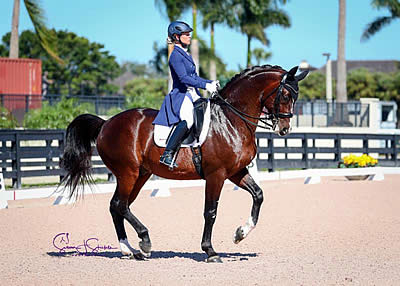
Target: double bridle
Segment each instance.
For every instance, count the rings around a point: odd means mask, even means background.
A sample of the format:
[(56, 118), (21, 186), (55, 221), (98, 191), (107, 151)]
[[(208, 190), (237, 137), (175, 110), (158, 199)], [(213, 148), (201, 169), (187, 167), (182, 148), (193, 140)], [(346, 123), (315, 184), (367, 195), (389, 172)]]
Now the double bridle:
[[(283, 88), (287, 89), (291, 95), (293, 102), (293, 107), (297, 99), (299, 91), (294, 87), (287, 82), (287, 77), (288, 73), (283, 74), (283, 75), (279, 85), (274, 89), (262, 100), (261, 105), (261, 113), (265, 115), (264, 117), (255, 117), (245, 113), (239, 110), (228, 102), (218, 92), (213, 95), (212, 99), (219, 101), (221, 101), (225, 104), (236, 114), (243, 120), (248, 123), (257, 127), (275, 130), (280, 118), (290, 118), (294, 117), (292, 112), (284, 113), (280, 112), (279, 109)], [(274, 102), (274, 109), (272, 113), (268, 113), (263, 110), (266, 100), (274, 94), (275, 92), (276, 94)], [(255, 119), (260, 121), (265, 125), (260, 125), (253, 122), (247, 118)]]

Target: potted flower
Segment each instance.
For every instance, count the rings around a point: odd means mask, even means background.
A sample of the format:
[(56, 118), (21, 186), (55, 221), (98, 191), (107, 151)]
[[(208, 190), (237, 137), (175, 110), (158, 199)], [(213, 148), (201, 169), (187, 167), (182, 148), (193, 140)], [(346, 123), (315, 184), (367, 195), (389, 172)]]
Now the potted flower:
[[(362, 156), (357, 156), (353, 154), (343, 157), (343, 161), (339, 162), (339, 168), (359, 168), (370, 167), (374, 167), (378, 164), (378, 160), (366, 154), (360, 155)], [(364, 180), (369, 177), (367, 176), (369, 175), (355, 175), (351, 176), (346, 176), (347, 179), (352, 180)]]

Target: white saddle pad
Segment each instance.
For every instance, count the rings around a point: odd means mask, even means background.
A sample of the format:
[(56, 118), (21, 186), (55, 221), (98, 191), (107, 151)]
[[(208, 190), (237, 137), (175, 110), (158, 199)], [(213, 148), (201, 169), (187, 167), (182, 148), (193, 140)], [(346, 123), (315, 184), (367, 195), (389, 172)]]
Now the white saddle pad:
[[(182, 144), (181, 148), (182, 147), (188, 147), (192, 146), (194, 147), (201, 146), (202, 144), (205, 140), (207, 136), (210, 124), (210, 103), (208, 100), (206, 111), (204, 115), (204, 118), (202, 130), (200, 134), (199, 141), (198, 143), (196, 140), (190, 144)], [(161, 125), (154, 125), (154, 141), (157, 146), (162, 147), (166, 147), (166, 142), (171, 130), (173, 126), (170, 127)]]

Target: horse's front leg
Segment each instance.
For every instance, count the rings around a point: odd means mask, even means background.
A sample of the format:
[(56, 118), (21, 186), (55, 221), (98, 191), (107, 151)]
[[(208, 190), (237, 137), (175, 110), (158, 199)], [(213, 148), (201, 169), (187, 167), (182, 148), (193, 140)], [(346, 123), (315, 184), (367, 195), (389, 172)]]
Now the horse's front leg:
[(218, 255), (215, 251), (212, 246), (211, 239), (213, 226), (216, 219), (217, 212), (218, 202), (223, 184), (225, 179), (214, 176), (206, 178), (205, 202), (204, 213), (204, 218), (205, 222), (201, 246), (202, 250), (206, 252), (207, 256), (206, 262), (222, 262), (221, 258)]
[(253, 204), (250, 217), (245, 225), (238, 227), (234, 235), (233, 239), (234, 243), (238, 243), (246, 237), (255, 227), (257, 223), (262, 202), (263, 202), (263, 193), (261, 188), (256, 184), (254, 180), (248, 172), (248, 168), (244, 168), (237, 173), (233, 176), (229, 178), (233, 183), (247, 191), (252, 195), (253, 200)]

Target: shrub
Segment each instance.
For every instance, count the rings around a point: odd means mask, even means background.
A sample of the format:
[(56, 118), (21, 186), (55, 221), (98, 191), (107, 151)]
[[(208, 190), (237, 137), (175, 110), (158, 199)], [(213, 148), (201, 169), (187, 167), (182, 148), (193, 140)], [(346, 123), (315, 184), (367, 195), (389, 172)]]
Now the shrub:
[(12, 115), (9, 111), (9, 110), (3, 107), (0, 107), (0, 128), (8, 129), (12, 129), (16, 127), (17, 127), (18, 123), (17, 121)]
[(86, 103), (78, 105), (76, 100), (72, 98), (67, 100), (64, 96), (62, 100), (55, 105), (51, 106), (45, 101), (41, 109), (37, 109), (31, 110), (25, 115), (24, 122), (24, 127), (28, 129), (65, 129), (72, 120), (79, 115), (85, 113), (91, 112), (94, 108), (92, 104)]

